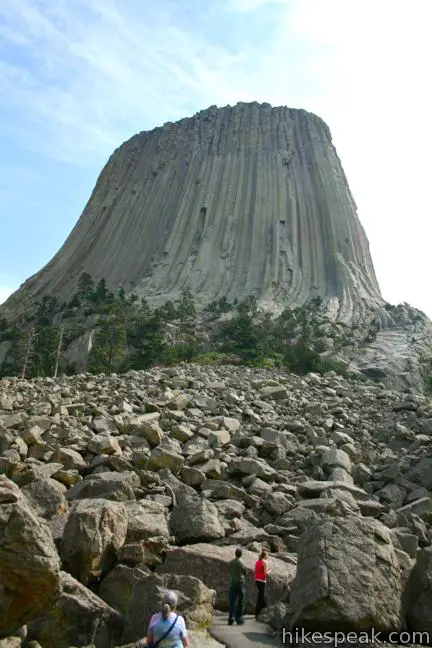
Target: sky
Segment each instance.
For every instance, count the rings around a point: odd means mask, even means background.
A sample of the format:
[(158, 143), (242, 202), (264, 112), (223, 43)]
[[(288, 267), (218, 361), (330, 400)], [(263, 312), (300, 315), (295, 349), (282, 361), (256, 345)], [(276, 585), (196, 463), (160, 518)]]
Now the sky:
[(198, 0), (0, 0), (0, 304), (20, 284), (43, 267), (60, 248), (82, 212), (102, 168), (114, 150), (134, 134), (196, 113), (213, 105), (234, 105), (240, 101), (254, 101), (305, 109), (319, 115), (328, 123), (368, 238), (382, 295), (391, 303), (407, 302), (432, 316), (432, 292), (428, 282), (431, 272), (432, 236), (431, 200), (429, 195), (432, 141), (431, 40), (432, 0)]

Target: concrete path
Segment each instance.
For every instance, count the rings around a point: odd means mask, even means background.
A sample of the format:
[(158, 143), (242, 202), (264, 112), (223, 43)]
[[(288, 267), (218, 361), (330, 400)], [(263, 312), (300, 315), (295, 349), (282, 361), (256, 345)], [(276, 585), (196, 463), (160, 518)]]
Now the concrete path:
[(234, 623), (231, 627), (227, 625), (227, 615), (218, 615), (213, 616), (213, 624), (209, 631), (211, 636), (228, 648), (267, 648), (271, 646), (280, 648), (281, 645), (277, 636), (273, 636), (272, 632), (266, 624), (256, 621), (252, 615), (246, 615), (244, 625), (238, 625)]

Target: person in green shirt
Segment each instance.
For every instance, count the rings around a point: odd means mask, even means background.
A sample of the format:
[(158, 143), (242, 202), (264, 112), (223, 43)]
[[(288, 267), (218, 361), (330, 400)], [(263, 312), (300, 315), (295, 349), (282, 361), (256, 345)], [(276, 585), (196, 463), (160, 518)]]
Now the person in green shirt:
[(242, 558), (242, 550), (238, 547), (235, 552), (235, 558), (228, 563), (229, 575), (229, 615), (228, 624), (232, 625), (235, 619), (238, 624), (244, 624), (243, 614), (244, 616), (245, 592), (245, 586), (246, 568)]

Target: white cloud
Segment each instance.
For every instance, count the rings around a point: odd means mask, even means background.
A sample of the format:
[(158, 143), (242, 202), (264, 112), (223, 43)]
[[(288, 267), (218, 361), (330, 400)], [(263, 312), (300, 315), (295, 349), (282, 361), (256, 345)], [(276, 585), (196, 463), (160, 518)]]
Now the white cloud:
[(31, 67), (0, 58), (0, 107), (21, 113), (23, 117), (16, 134), (39, 151), (44, 151), (55, 158), (83, 165), (91, 164), (101, 154), (105, 155), (150, 122), (152, 127), (166, 120), (178, 119), (190, 113), (192, 104), (201, 108), (211, 104), (216, 92), (218, 101), (226, 102), (240, 91), (247, 78), (241, 68), (242, 58), (218, 45), (209, 43), (197, 32), (192, 35), (175, 26), (169, 16), (165, 19), (134, 13), (113, 0), (94, 0), (90, 4), (83, 0), (54, 4), (40, 1), (37, 5), (28, 0), (4, 0), (0, 9), (8, 28), (4, 35), (5, 41), (23, 44), (22, 51), (31, 61)]
[(375, 265), (384, 295), (391, 301), (408, 301), (432, 314), (432, 300), (429, 294), (428, 279), (430, 272), (429, 253), (432, 230), (428, 213), (430, 156), (432, 133), (429, 116), (432, 110), (432, 98), (428, 85), (432, 47), (429, 32), (432, 16), (432, 4), (427, 0), (415, 0), (411, 3), (391, 0), (352, 2), (341, 0), (295, 0), (296, 12), (286, 13), (280, 36), (294, 30), (302, 39), (306, 48), (310, 44), (309, 65), (317, 80), (319, 89), (314, 99), (314, 109), (329, 123), (364, 225), (370, 241)]
[(229, 10), (239, 12), (248, 12), (256, 10), (261, 8), (267, 5), (275, 5), (279, 4), (284, 5), (289, 5), (290, 0), (226, 0), (226, 8)]

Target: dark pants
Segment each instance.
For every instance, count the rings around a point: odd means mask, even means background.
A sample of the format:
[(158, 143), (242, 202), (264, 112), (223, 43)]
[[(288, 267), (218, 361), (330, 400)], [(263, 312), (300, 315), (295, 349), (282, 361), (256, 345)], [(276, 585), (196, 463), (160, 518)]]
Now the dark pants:
[(235, 584), (230, 586), (229, 591), (229, 620), (233, 620), (240, 621), (242, 618), (244, 613), (245, 593), (245, 586), (242, 582), (241, 584)]
[(266, 583), (264, 582), (256, 581), (257, 593), (257, 599), (255, 611), (256, 618), (260, 614), (261, 610), (267, 607), (266, 592)]

